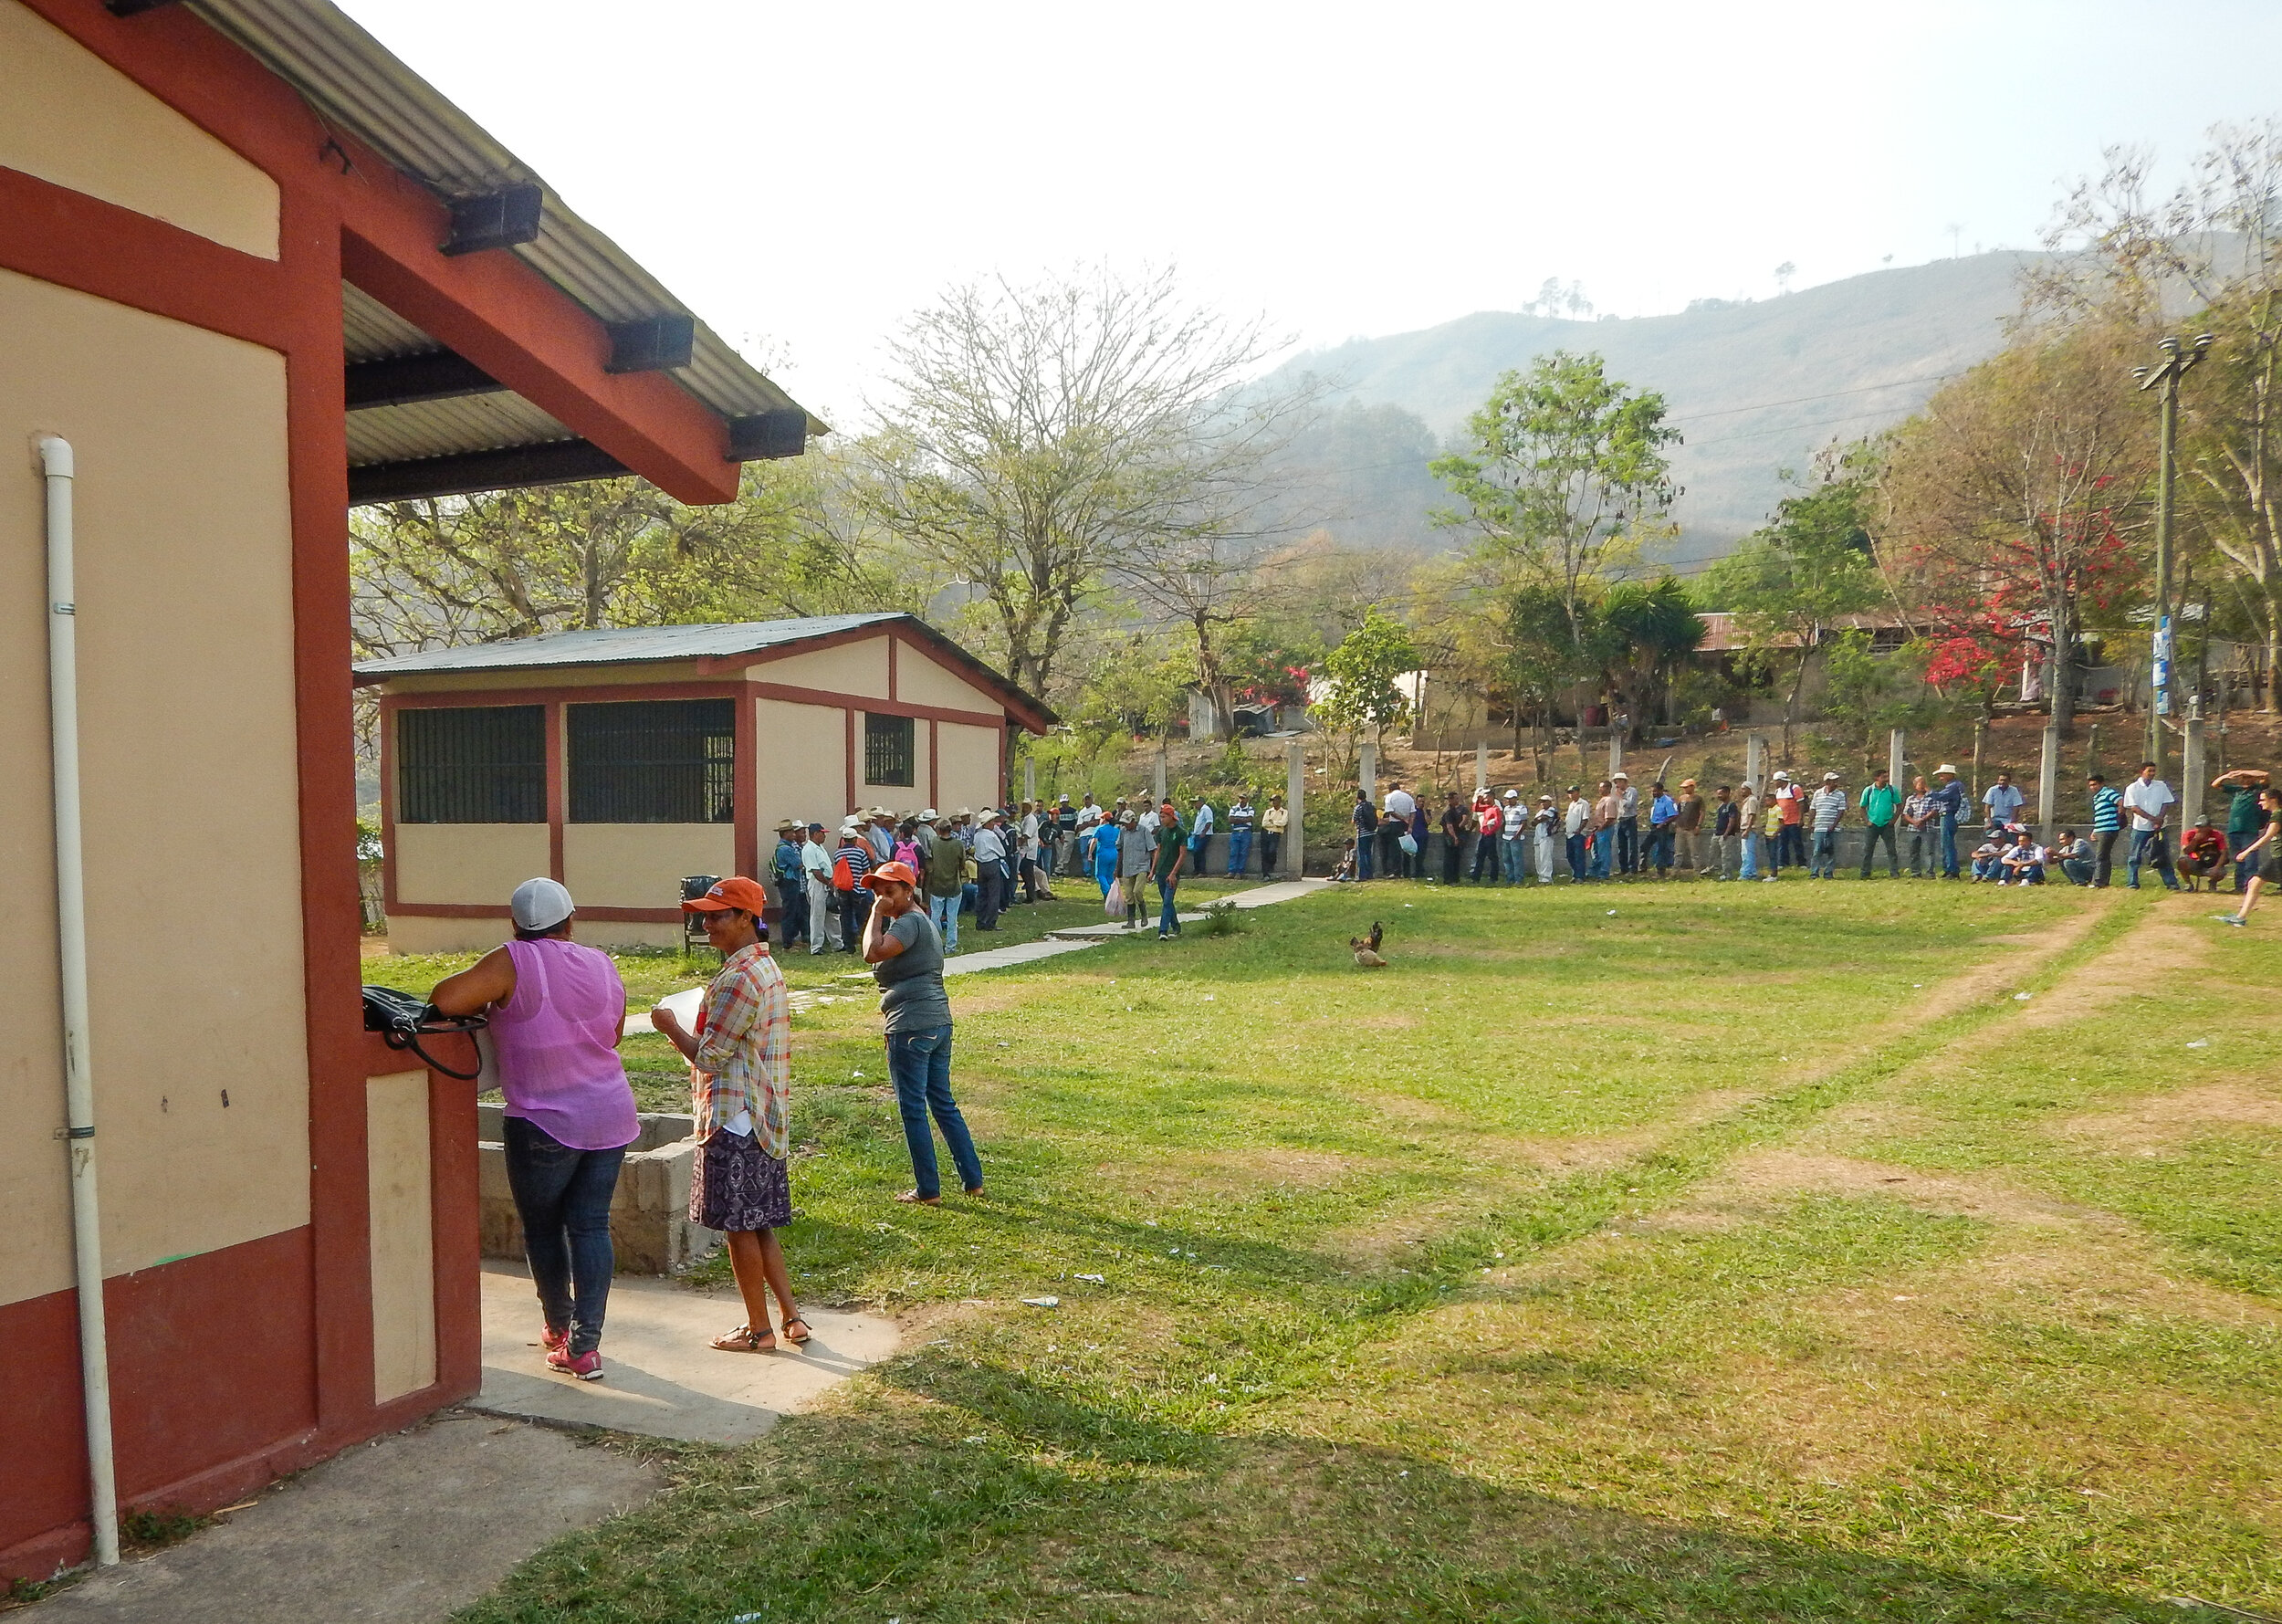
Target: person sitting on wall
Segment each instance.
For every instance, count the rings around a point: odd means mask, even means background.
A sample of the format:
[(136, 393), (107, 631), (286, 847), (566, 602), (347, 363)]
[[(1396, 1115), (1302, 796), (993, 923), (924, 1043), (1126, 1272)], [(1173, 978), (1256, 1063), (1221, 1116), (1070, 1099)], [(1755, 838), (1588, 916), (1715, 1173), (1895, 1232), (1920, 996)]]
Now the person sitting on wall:
[(515, 937), (468, 969), (437, 982), (429, 1001), (440, 1013), (462, 1017), (486, 1011), (504, 1097), (504, 1153), (509, 1186), (522, 1226), (526, 1256), (543, 1310), (542, 1346), (550, 1367), (587, 1381), (602, 1378), (599, 1348), (614, 1264), (608, 1216), (625, 1151), (639, 1136), (634, 1099), (618, 1052), (627, 1002), (624, 987), (609, 956), (571, 941), (574, 905), (566, 888), (550, 878), (533, 878), (518, 886), (509, 900)]
[[(790, 1025), (785, 981), (762, 937), (766, 893), (749, 877), (734, 876), (717, 882), (704, 896), (683, 903), (684, 911), (697, 914), (723, 963), (707, 987), (694, 1033), (664, 1004), (653, 1011), (652, 1024), (689, 1061), (700, 1151), (694, 1171), (688, 1221), (725, 1234), (733, 1275), (747, 1312), (745, 1323), (710, 1343), (721, 1351), (755, 1352), (774, 1350), (779, 1337), (798, 1346), (811, 1335), (796, 1304), (778, 1231), (792, 1221), (789, 1166)], [(780, 1327), (771, 1332), (767, 1300), (773, 1290), (780, 1309)], [(878, 872), (909, 874), (909, 870), (891, 862)]]

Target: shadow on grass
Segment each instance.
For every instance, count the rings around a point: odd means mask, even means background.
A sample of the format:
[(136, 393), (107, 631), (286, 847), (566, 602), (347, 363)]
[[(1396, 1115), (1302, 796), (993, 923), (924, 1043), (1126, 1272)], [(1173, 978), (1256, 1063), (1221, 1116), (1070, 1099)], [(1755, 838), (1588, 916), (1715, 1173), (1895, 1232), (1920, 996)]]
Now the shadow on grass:
[(546, 1620), (833, 1619), (854, 1618), (1183, 1620), (1282, 1619), (1587, 1621), (1649, 1619), (1695, 1624), (1774, 1620), (2023, 1620), (2085, 1624), (2180, 1619), (2179, 1609), (2038, 1571), (2026, 1554), (1942, 1561), (1883, 1556), (1868, 1545), (1911, 1532), (1855, 1502), (1815, 1508), (1827, 1540), (1786, 1539), (1705, 1521), (1661, 1519), (1486, 1483), (1421, 1455), (1283, 1435), (1230, 1438), (1083, 1404), (1018, 1372), (943, 1357), (906, 1361), (884, 1372), (896, 1397), (856, 1413), (794, 1418), (748, 1451), (683, 1457), (676, 1488), (636, 1512), (550, 1546), (464, 1618), (489, 1624)]

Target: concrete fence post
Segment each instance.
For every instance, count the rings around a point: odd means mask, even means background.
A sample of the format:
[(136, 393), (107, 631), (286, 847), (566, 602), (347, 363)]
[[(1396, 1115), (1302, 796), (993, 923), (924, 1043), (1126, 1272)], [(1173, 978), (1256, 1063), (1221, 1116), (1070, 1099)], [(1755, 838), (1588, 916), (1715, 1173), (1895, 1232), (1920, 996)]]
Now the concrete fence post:
[(1746, 734), (1746, 760), (1745, 781), (1759, 793), (1764, 796), (1767, 788), (1764, 778), (1765, 749), (1764, 740), (1759, 733), (1753, 732)]
[(1166, 744), (1161, 739), (1159, 748), (1153, 768), (1152, 786), (1154, 802), (1160, 806), (1165, 800), (1167, 792), (1167, 751)]
[(2057, 804), (2061, 743), (2057, 718), (2048, 716), (2043, 733), (2038, 783), (2040, 830), (2039, 843), (2050, 846), (2058, 825)]
[(1282, 854), (1282, 871), (1284, 878), (1296, 880), (1303, 875), (1305, 829), (1304, 816), (1305, 776), (1305, 756), (1301, 741), (1295, 739), (1289, 741), (1287, 749), (1287, 783), (1286, 799), (1289, 820)]
[[(2182, 831), (2196, 822), (2203, 813), (2206, 791), (2205, 724), (2200, 715), (2191, 715), (2183, 724), (2184, 736), (2182, 763), (2183, 783), (2180, 790), (2182, 807)], [(2174, 842), (2173, 852), (2175, 861), (2179, 851)]]
[(1489, 747), (1485, 741), (1477, 745), (1475, 767), (1475, 787), (1477, 793), (1487, 789), (1489, 782)]
[(1375, 806), (1377, 802), (1377, 766), (1376, 742), (1364, 740), (1359, 746), (1358, 787)]
[(1904, 777), (1907, 765), (1907, 734), (1905, 729), (1896, 728), (1889, 731), (1889, 779), (1898, 791), (1907, 794), (1908, 780)]

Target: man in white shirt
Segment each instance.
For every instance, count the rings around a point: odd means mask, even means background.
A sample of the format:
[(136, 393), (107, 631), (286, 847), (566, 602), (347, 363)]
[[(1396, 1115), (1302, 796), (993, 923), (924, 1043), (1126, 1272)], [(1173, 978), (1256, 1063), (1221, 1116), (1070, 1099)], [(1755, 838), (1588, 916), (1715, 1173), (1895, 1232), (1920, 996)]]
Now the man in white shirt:
[(1038, 803), (1026, 800), (1020, 803), (1021, 817), (1019, 830), (1021, 861), (1020, 865), (1025, 901), (1032, 903), (1040, 901), (1043, 894), (1040, 864), (1040, 820)]
[(974, 853), (978, 875), (977, 930), (995, 932), (999, 917), (1007, 896), (1009, 849), (1003, 812), (996, 809), (985, 808), (975, 839)]
[(832, 881), (832, 853), (823, 843), (825, 825), (813, 822), (807, 826), (806, 838), (800, 854), (808, 893), (811, 924), (810, 954), (844, 951), (845, 943), (836, 896)]
[(1401, 818), (1407, 826), (1417, 809), (1416, 800), (1410, 793), (1403, 789), (1399, 780), (1393, 780), (1384, 801), (1387, 811)]
[(1571, 869), (1573, 882), (1581, 883), (1586, 878), (1586, 837), (1592, 817), (1592, 805), (1583, 795), (1580, 785), (1570, 785), (1567, 790), (1568, 801), (1563, 815), (1563, 828), (1565, 855)]
[(1229, 813), (1229, 847), (1226, 871), (1227, 878), (1243, 877), (1249, 870), (1250, 849), (1257, 813), (1246, 796), (1240, 790), (1232, 800)]
[(1531, 825), (1531, 810), (1517, 790), (1507, 790), (1501, 809), (1501, 872), (1507, 885), (1520, 885), (1525, 877), (1528, 852), (1525, 843)]
[(1214, 812), (1208, 800), (1199, 797), (1188, 844), (1189, 855), (1189, 871), (1193, 874), (1202, 874), (1209, 840), (1214, 827)]
[(1639, 830), (1638, 822), (1639, 794), (1625, 771), (1619, 770), (1610, 774), (1616, 800), (1614, 832), (1614, 865), (1617, 873), (1628, 875), (1638, 871), (1638, 864)]
[(1540, 884), (1549, 885), (1554, 883), (1554, 829), (1560, 819), (1551, 794), (1542, 794), (1531, 822), (1534, 864)]
[(2156, 777), (2156, 764), (2143, 761), (2133, 781), (2126, 787), (2120, 798), (2130, 836), (2127, 888), (2139, 889), (2139, 874), (2143, 860), (2151, 861), (2170, 891), (2181, 890), (2171, 858), (2165, 829), (2168, 811), (2177, 800), (2166, 782)]

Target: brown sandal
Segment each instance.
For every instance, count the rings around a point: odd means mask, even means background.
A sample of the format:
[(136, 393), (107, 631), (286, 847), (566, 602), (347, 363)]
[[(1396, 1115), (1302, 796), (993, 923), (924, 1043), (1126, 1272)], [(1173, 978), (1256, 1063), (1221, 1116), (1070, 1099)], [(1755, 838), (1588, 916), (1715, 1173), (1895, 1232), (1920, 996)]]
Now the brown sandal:
[[(810, 1342), (811, 1330), (802, 1316), (796, 1315), (781, 1323), (778, 1333), (786, 1341), (797, 1346)], [(793, 1334), (793, 1326), (801, 1327), (797, 1336)]]
[(774, 1350), (777, 1345), (774, 1334), (768, 1331), (755, 1331), (748, 1325), (740, 1325), (734, 1330), (712, 1341), (710, 1345), (716, 1350), (753, 1353)]
[(934, 1206), (940, 1206), (940, 1197), (923, 1197), (914, 1189), (900, 1194), (894, 1198), (898, 1203)]

